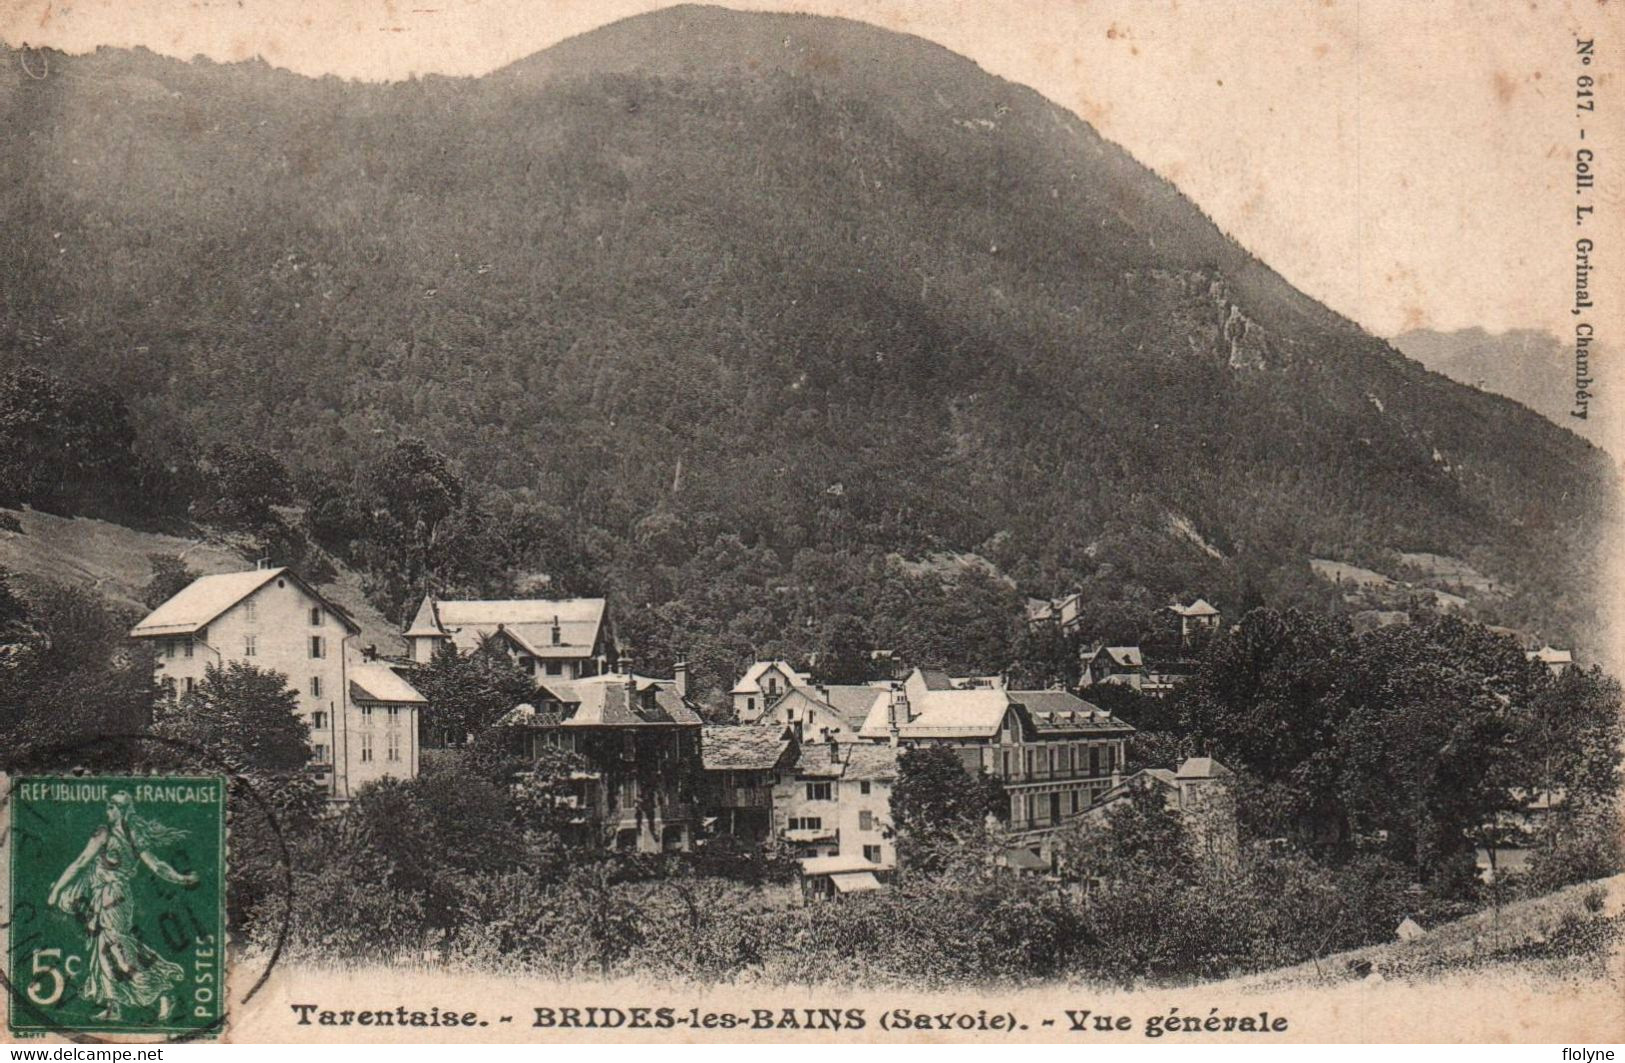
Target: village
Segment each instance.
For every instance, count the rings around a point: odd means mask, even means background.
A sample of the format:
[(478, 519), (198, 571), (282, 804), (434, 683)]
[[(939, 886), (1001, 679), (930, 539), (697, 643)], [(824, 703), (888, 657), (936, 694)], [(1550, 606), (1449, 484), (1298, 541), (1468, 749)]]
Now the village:
[[(641, 675), (628, 648), (618, 643), (605, 598), (452, 600), (425, 595), (402, 635), (408, 652), (394, 658), (354, 645), (361, 630), (350, 616), (288, 567), (201, 576), (136, 624), (130, 636), (154, 646), (159, 688), (174, 698), (194, 690), (208, 668), (235, 662), (273, 670), (287, 678), (309, 732), (312, 772), (337, 810), (371, 782), (416, 778), (426, 761), (475, 737), (427, 725), (428, 701), (412, 680), (441, 653), (499, 652), (533, 681), (533, 694), (495, 722), (505, 748), (530, 762), (550, 750), (580, 755), (591, 769), (572, 772), (558, 797), (569, 844), (626, 853), (686, 853), (716, 837), (787, 853), (799, 864), (801, 895), (807, 901), (884, 888), (900, 868), (891, 800), (904, 750), (949, 749), (970, 778), (993, 779), (1001, 794), (999, 867), (1018, 875), (1047, 875), (1057, 867), (1057, 837), (1066, 829), (1096, 822), (1137, 791), (1158, 794), (1184, 824), (1194, 848), (1221, 865), (1235, 862), (1238, 844), (1231, 769), (1208, 755), (1127, 770), (1131, 723), (1083, 697), (1093, 688), (1124, 687), (1153, 698), (1163, 698), (1191, 674), (1194, 651), (1222, 629), (1222, 613), (1204, 599), (1169, 605), (1178, 647), (1156, 656), (1136, 645), (1084, 645), (1076, 690), (1012, 688), (1004, 675), (955, 676), (898, 662), (883, 650), (873, 654), (885, 677), (859, 683), (826, 683), (786, 660), (757, 660), (736, 679), (726, 712), (707, 712), (692, 696), (688, 664), (679, 660), (669, 678)], [(1076, 626), (1076, 595), (1029, 608), (1029, 625)], [(1544, 646), (1525, 655), (1558, 675), (1574, 665), (1568, 652)], [(1537, 815), (1553, 798), (1543, 793), (1526, 811)], [(1481, 853), (1481, 871), (1496, 867), (1496, 853)]]
[[(440, 652), (498, 648), (534, 679), (534, 695), (498, 721), (515, 753), (529, 758), (550, 747), (587, 755), (596, 770), (576, 773), (567, 796), (573, 842), (625, 852), (688, 852), (705, 839), (726, 835), (753, 846), (782, 845), (797, 858), (808, 899), (882, 888), (899, 867), (890, 803), (901, 751), (928, 746), (950, 749), (969, 774), (998, 780), (1009, 803), (1001, 865), (1018, 874), (1044, 874), (1056, 860), (1051, 840), (1066, 825), (1099, 817), (1137, 788), (1151, 788), (1179, 813), (1223, 806), (1229, 771), (1210, 757), (1127, 773), (1125, 744), (1135, 727), (1067, 689), (1011, 689), (1003, 676), (951, 676), (937, 670), (891, 666), (891, 677), (850, 685), (820, 683), (785, 660), (757, 661), (730, 690), (732, 723), (710, 723), (690, 696), (687, 664), (661, 679), (637, 673), (626, 648), (617, 645), (605, 599), (473, 601), (424, 597), (403, 635), (409, 653), (392, 659), (355, 648), (356, 622), (290, 568), (264, 568), (200, 577), (141, 621), (130, 635), (155, 645), (159, 688), (179, 696), (195, 689), (208, 667), (239, 661), (286, 675), (310, 734), (311, 767), (337, 807), (371, 781), (415, 778), (426, 758), (471, 736), (436, 733), (422, 723), (428, 700), (412, 685), (413, 674)], [(1117, 683), (1164, 690), (1178, 674), (1147, 672), (1137, 647), (1101, 647), (1086, 659), (1083, 686)], [(1192, 641), (1218, 628), (1220, 612), (1201, 601), (1171, 608)], [(1215, 836), (1225, 848), (1235, 848), (1233, 814)]]

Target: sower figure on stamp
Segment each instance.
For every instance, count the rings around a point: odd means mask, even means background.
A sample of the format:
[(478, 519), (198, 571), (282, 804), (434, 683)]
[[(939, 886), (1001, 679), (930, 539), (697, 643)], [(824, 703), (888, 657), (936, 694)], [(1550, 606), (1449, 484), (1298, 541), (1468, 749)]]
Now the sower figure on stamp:
[(135, 899), (130, 886), (141, 865), (166, 882), (187, 887), (198, 885), (198, 875), (179, 872), (150, 852), (148, 847), (179, 842), (186, 834), (134, 813), (129, 793), (114, 793), (107, 803), (107, 825), (98, 827), (80, 855), (63, 872), (49, 891), (47, 904), (81, 918), (88, 936), (86, 973), (80, 993), (84, 999), (104, 1005), (98, 1018), (117, 1021), (124, 1006), (148, 1007), (157, 1002), (159, 1022), (169, 1018), (175, 1007), (174, 988), (185, 977), (181, 966), (161, 956), (134, 935)]

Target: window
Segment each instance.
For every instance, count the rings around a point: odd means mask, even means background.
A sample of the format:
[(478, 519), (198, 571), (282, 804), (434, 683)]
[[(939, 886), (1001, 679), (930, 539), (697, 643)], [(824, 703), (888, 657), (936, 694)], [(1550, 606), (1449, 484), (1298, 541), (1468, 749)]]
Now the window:
[(864, 795), (869, 795), (871, 792), (871, 781), (862, 781), (860, 784), (860, 793)]
[(163, 644), (163, 653), (166, 658), (171, 659), (175, 658), (175, 640), (165, 640)]
[(360, 710), (362, 719), (362, 725), (370, 727), (372, 722), (373, 707), (369, 705), (367, 706), (361, 706)]
[(747, 712), (755, 712), (755, 697), (746, 697), (746, 703)]
[(551, 661), (546, 663), (546, 672), (548, 675), (557, 676), (562, 674), (562, 663), (557, 661)]
[(790, 817), (788, 821), (788, 829), (793, 831), (798, 830), (818, 830), (822, 829), (821, 817), (803, 816), (801, 817)]
[(827, 801), (832, 799), (832, 784), (828, 782), (808, 782), (806, 786), (806, 800), (814, 800)]
[(400, 758), (400, 733), (396, 731), (388, 734), (387, 739), (386, 760), (399, 762)]
[(1010, 814), (1012, 824), (1019, 824), (1022, 820), (1022, 798), (1018, 795), (1012, 795), (1010, 799), (1011, 803), (1011, 809)]
[(312, 697), (322, 697), (322, 682), (320, 676), (313, 676), (310, 680), (309, 689)]
[(363, 732), (360, 736), (360, 760), (363, 762), (371, 762), (373, 759), (373, 736), (369, 733)]
[(250, 634), (245, 636), (245, 641), (244, 656), (249, 657), (257, 656), (257, 636)]
[(317, 711), (312, 714), (312, 720), (311, 725), (313, 729), (320, 730), (326, 728), (326, 713), (322, 711)]
[(325, 658), (325, 638), (322, 636), (312, 636), (310, 642), (310, 656), (314, 659)]
[(321, 626), (323, 619), (323, 610), (319, 607), (312, 607), (309, 614), (311, 626)]
[(871, 811), (864, 810), (859, 813), (859, 829), (863, 831), (870, 831), (874, 829), (873, 815)]
[(393, 727), (398, 727), (400, 723), (400, 708), (397, 706), (389, 706), (386, 709), (387, 725)]
[(1074, 814), (1080, 812), (1080, 791), (1073, 790), (1071, 794), (1071, 810)]
[(1117, 747), (1114, 745), (1109, 745), (1106, 749), (1106, 770), (1108, 773), (1113, 772), (1116, 768), (1116, 761)]
[(314, 744), (313, 749), (314, 759), (316, 763), (327, 763), (329, 758), (328, 751), (328, 747), (324, 744)]
[(190, 693), (195, 689), (195, 679), (189, 676), (184, 678), (184, 688), (185, 692)]
[(184, 657), (188, 658), (192, 658), (194, 654), (194, 640), (189, 638), (183, 642)]
[(176, 687), (175, 677), (171, 676), (166, 676), (161, 679), (161, 684), (170, 695), (173, 695)]
[(1097, 746), (1091, 746), (1089, 752), (1089, 768), (1091, 776), (1100, 774), (1100, 748)]
[(881, 846), (877, 845), (865, 845), (863, 848), (863, 855), (865, 860), (873, 863), (877, 863), (881, 862)]
[(246, 620), (251, 622), (257, 620), (257, 602), (252, 598), (250, 598), (243, 603), (244, 607), (244, 615)]

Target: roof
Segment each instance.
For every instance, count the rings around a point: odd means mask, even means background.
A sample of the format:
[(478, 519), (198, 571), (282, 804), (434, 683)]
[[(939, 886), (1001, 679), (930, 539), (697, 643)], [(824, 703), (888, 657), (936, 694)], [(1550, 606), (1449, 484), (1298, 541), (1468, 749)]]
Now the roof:
[(871, 871), (855, 871), (831, 874), (830, 879), (836, 890), (841, 893), (864, 892), (878, 890), (883, 887)]
[(916, 672), (923, 680), (927, 689), (933, 691), (954, 689), (954, 681), (946, 672), (939, 669), (917, 669)]
[(151, 612), (130, 631), (131, 636), (139, 638), (189, 634), (204, 627), (278, 577), (292, 580), (308, 595), (320, 602), (352, 632), (359, 633), (360, 628), (346, 612), (328, 601), (295, 573), (286, 567), (278, 567), (201, 576)]
[(1559, 649), (1546, 645), (1525, 655), (1530, 659), (1548, 664), (1563, 663), (1572, 663), (1573, 659), (1570, 651)]
[(1095, 656), (1104, 653), (1116, 664), (1123, 667), (1139, 667), (1144, 665), (1144, 658), (1139, 646), (1116, 646), (1114, 647), (1102, 647)]
[(446, 633), (440, 623), (435, 603), (432, 597), (426, 594), (423, 598), (415, 615), (404, 635), (408, 638), (417, 637), (444, 637)]
[(844, 747), (845, 765), (842, 779), (858, 781), (874, 781), (895, 779), (898, 774), (898, 750), (888, 745), (853, 744)]
[(788, 698), (795, 697), (803, 698), (823, 708), (854, 732), (863, 726), (877, 700), (888, 697), (886, 688), (867, 685), (847, 685), (813, 686), (809, 685), (794, 687), (772, 705), (775, 710)]
[(1025, 707), (1035, 727), (1041, 731), (1114, 731), (1133, 732), (1136, 728), (1107, 711), (1064, 690), (1009, 691), (1010, 700)]
[(797, 775), (805, 777), (838, 779), (845, 773), (846, 765), (840, 753), (844, 749), (855, 749), (857, 745), (839, 746), (826, 742), (809, 742), (801, 747), (794, 766)]
[(1204, 599), (1199, 598), (1189, 606), (1184, 606), (1177, 603), (1170, 607), (1175, 612), (1182, 616), (1191, 617), (1219, 615), (1219, 611)]
[[(475, 649), (481, 638), (501, 630), (515, 640), (521, 648), (535, 656), (576, 658), (589, 656), (599, 643), (606, 611), (604, 598), (479, 600), (444, 600), (425, 597), (406, 635), (449, 635), (460, 650)], [(552, 634), (556, 622), (561, 637), (555, 645)]]
[(746, 725), (704, 726), (701, 731), (701, 756), (704, 769), (716, 771), (725, 770), (748, 771), (770, 770), (777, 767), (792, 743), (783, 728)]
[(845, 873), (872, 872), (877, 865), (859, 856), (827, 856), (802, 858), (799, 862), (804, 875), (840, 874)]
[(754, 662), (729, 693), (736, 694), (755, 694), (761, 692), (760, 679), (770, 670), (776, 667), (791, 678), (792, 687), (804, 684), (808, 678), (806, 674), (798, 672), (787, 662), (780, 660)]
[[(954, 737), (990, 737), (998, 732), (1010, 705), (1007, 693), (1002, 690), (952, 690), (930, 690), (922, 696), (910, 696), (911, 721), (899, 725), (899, 736), (906, 738)], [(889, 734), (890, 698), (877, 699), (860, 733), (864, 737), (883, 738)]]
[(611, 673), (575, 680), (546, 679), (539, 692), (573, 708), (562, 716), (521, 705), (502, 719), (505, 724), (576, 727), (671, 726), (699, 725), (703, 720), (677, 691), (673, 680), (662, 680), (622, 673)]
[(1211, 757), (1193, 757), (1185, 760), (1178, 768), (1177, 779), (1220, 778), (1233, 773), (1221, 763)]
[(1051, 870), (1050, 864), (1032, 851), (1025, 848), (1017, 847), (1006, 850), (1002, 857), (1003, 862), (1008, 866), (1018, 870), (1026, 870), (1047, 871)]
[(391, 704), (426, 704), (427, 699), (389, 665), (378, 662), (364, 662), (349, 666), (351, 700)]

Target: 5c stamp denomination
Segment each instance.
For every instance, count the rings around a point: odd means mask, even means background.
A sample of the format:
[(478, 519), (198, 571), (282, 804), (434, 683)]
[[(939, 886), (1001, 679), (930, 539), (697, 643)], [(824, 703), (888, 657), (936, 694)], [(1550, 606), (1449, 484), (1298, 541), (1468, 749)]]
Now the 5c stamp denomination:
[(63, 1033), (209, 1035), (219, 1030), (224, 1014), (224, 915), (226, 788), (224, 779), (209, 777), (85, 777), (23, 777), (13, 780), (10, 798), (9, 1029), (15, 1034)]

